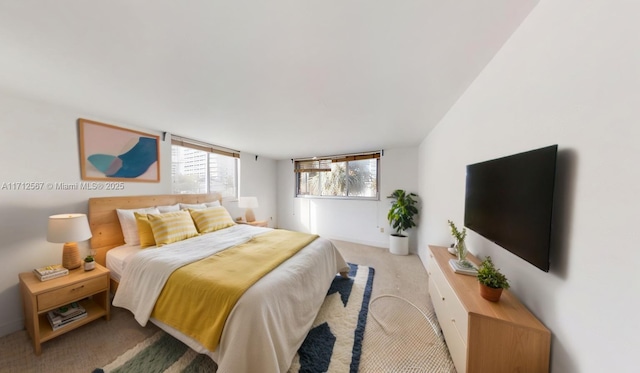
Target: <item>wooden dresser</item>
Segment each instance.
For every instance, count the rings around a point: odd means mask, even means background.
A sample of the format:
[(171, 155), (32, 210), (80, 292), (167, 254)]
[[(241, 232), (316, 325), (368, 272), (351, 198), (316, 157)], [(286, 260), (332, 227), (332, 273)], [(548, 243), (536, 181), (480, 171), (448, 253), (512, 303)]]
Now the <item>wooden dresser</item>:
[[(480, 297), (477, 279), (473, 276), (453, 273), (448, 261), (453, 258), (444, 247), (429, 246), (429, 256), (427, 266), (429, 277), (429, 290), (437, 316), (458, 373), (490, 372), (494, 373), (507, 372), (528, 372), (537, 373), (549, 371), (550, 346), (551, 333), (510, 291), (504, 291), (499, 302), (493, 303)], [(470, 254), (468, 259), (479, 265), (479, 260)]]

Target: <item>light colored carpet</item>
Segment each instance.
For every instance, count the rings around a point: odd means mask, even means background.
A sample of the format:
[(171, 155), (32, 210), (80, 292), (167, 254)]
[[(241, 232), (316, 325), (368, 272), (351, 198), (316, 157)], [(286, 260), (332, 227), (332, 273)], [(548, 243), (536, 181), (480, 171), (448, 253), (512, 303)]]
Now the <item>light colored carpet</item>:
[[(35, 356), (26, 331), (19, 331), (0, 338), (0, 372), (41, 372), (62, 371), (66, 373), (91, 372), (94, 368), (107, 365), (117, 356), (154, 334), (159, 329), (150, 323), (144, 328), (139, 326), (128, 311), (113, 306), (111, 321), (98, 320), (43, 344), (41, 356)], [(427, 313), (433, 310), (428, 291), (428, 276), (420, 260), (417, 255), (399, 256), (389, 254), (388, 250), (340, 241), (333, 241), (347, 261), (375, 268), (376, 272), (372, 296), (374, 298), (382, 294), (394, 294), (407, 299)], [(363, 355), (367, 351), (371, 336), (376, 331), (368, 327), (373, 324), (368, 320), (363, 345)], [(376, 372), (375, 367), (370, 366), (362, 358), (359, 372)]]
[[(421, 320), (420, 312), (429, 316), (439, 330), (428, 290), (428, 275), (418, 255), (399, 256), (391, 254), (385, 249), (356, 244), (342, 241), (333, 241), (347, 260), (376, 268), (376, 277), (372, 294), (373, 300), (385, 295), (391, 295), (401, 297), (417, 307), (416, 314), (406, 307), (405, 303), (382, 298), (370, 310), (363, 346), (360, 368), (360, 372), (385, 372), (392, 373), (407, 372), (454, 373), (455, 369), (445, 345), (435, 340), (435, 334), (429, 331), (430, 325)], [(423, 349), (425, 343), (434, 343), (434, 349), (429, 352), (436, 361), (436, 364), (423, 364), (418, 356)], [(385, 330), (383, 326), (394, 320), (397, 328), (391, 331)], [(372, 321), (372, 312), (378, 315), (381, 322)], [(394, 340), (399, 334), (403, 337)], [(397, 320), (398, 316), (404, 320)]]
[(120, 308), (112, 307), (111, 319), (108, 323), (102, 319), (97, 320), (82, 327), (44, 343), (42, 347), (42, 353), (39, 357), (34, 354), (31, 342), (25, 329), (0, 338), (0, 372), (50, 372), (61, 371), (69, 373), (90, 372), (97, 367), (105, 365), (118, 356), (159, 330), (150, 323), (144, 329), (133, 318), (130, 312)]
[(362, 360), (367, 362), (367, 371), (378, 372), (411, 373), (426, 372), (438, 372), (447, 373), (456, 372), (434, 313), (425, 313), (416, 306), (403, 298), (392, 295), (383, 295), (371, 300), (369, 318), (371, 323), (367, 326), (369, 334), (368, 348), (363, 351)]

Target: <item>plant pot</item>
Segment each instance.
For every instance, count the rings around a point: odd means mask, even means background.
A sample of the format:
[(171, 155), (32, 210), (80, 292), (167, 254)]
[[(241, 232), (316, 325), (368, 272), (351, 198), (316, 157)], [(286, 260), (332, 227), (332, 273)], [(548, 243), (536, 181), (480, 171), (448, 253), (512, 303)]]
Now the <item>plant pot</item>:
[(498, 302), (501, 296), (503, 289), (501, 288), (495, 289), (497, 288), (492, 288), (481, 283), (479, 283), (480, 291), (480, 295), (485, 299), (494, 302)]
[(390, 245), (389, 249), (391, 254), (398, 255), (408, 255), (409, 251), (409, 236), (394, 235), (390, 235)]
[(95, 267), (95, 261), (90, 261), (92, 262), (84, 262), (84, 270), (87, 271), (93, 270)]

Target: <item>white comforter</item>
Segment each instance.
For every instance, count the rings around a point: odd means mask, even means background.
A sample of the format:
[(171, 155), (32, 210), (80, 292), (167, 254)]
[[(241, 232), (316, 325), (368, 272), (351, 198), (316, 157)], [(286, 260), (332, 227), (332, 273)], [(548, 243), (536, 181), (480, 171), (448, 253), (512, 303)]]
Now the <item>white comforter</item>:
[[(255, 284), (241, 297), (227, 319), (218, 349), (214, 351), (208, 351), (194, 340), (159, 322), (154, 322), (199, 352), (206, 353), (218, 363), (218, 373), (231, 372), (284, 372), (288, 369), (295, 354), (311, 326), (322, 303), (332, 280), (336, 273), (349, 267), (331, 242), (319, 237), (306, 247)], [(226, 229), (155, 249), (148, 249), (128, 258), (113, 304), (131, 310), (141, 325), (146, 325), (156, 301), (167, 279), (175, 269), (246, 241), (256, 235), (270, 230), (241, 224)]]

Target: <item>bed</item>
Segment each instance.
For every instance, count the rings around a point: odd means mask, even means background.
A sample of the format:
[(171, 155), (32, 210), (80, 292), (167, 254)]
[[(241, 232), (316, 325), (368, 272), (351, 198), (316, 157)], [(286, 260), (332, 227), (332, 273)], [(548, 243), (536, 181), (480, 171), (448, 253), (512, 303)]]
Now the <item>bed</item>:
[[(89, 219), (93, 236), (90, 242), (98, 263), (105, 265), (112, 271), (112, 287), (116, 292), (113, 305), (123, 304), (143, 326), (147, 319), (200, 353), (208, 354), (218, 365), (218, 372), (286, 372), (314, 320), (335, 275), (348, 269), (347, 264), (331, 242), (321, 237), (315, 238), (248, 288), (237, 301), (226, 318), (219, 341), (213, 349), (185, 332), (155, 318), (155, 300), (141, 301), (147, 295), (146, 284), (154, 284), (156, 280), (132, 274), (139, 272), (152, 273), (138, 270), (145, 262), (145, 257), (149, 258), (161, 252), (169, 258), (171, 251), (183, 253), (187, 250), (197, 250), (200, 256), (201, 247), (206, 247), (214, 252), (233, 252), (206, 242), (228, 242), (235, 249), (250, 236), (250, 240), (266, 237), (281, 231), (239, 224), (155, 249), (143, 249), (126, 243), (116, 209), (133, 209), (180, 204), (192, 205), (220, 201), (219, 195), (210, 194), (201, 195), (168, 195), (94, 198), (89, 199)], [(215, 317), (216, 312), (199, 310), (187, 316), (197, 323), (208, 317)], [(134, 299), (137, 304), (133, 306), (122, 299)], [(170, 267), (177, 263), (164, 263)]]

